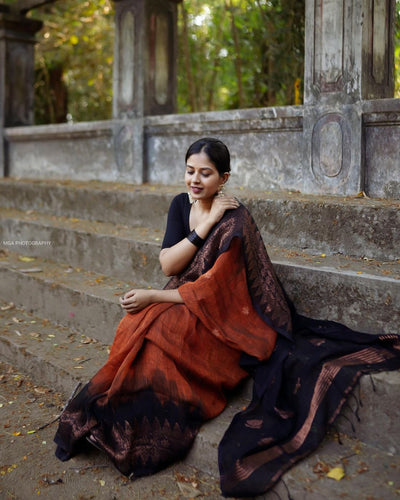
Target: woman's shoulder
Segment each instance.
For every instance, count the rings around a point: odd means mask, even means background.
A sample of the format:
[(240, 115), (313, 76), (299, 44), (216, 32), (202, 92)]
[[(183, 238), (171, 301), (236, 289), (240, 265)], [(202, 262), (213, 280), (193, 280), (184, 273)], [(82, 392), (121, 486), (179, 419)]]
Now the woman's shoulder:
[(169, 213), (170, 217), (176, 218), (185, 217), (189, 214), (190, 210), (190, 205), (189, 198), (187, 193), (180, 193), (173, 198), (170, 205), (169, 209)]
[(171, 206), (174, 205), (183, 206), (190, 205), (188, 194), (184, 192), (177, 194), (172, 200), (171, 205)]

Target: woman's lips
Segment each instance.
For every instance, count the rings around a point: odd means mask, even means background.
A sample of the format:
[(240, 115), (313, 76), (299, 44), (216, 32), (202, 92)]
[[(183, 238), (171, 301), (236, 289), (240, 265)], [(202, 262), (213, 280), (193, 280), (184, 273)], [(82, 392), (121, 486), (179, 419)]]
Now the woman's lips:
[(199, 194), (202, 190), (202, 188), (197, 187), (193, 187), (192, 185), (191, 189), (194, 194)]

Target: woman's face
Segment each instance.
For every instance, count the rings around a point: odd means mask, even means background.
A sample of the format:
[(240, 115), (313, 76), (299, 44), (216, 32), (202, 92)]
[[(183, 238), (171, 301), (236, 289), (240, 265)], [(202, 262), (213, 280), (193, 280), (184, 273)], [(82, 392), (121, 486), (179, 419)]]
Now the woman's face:
[(225, 183), (230, 174), (224, 172), (223, 176), (220, 175), (217, 169), (211, 161), (206, 153), (200, 152), (200, 153), (191, 155), (188, 159), (186, 164), (185, 181), (188, 190), (194, 200), (208, 200), (214, 197), (221, 185)]

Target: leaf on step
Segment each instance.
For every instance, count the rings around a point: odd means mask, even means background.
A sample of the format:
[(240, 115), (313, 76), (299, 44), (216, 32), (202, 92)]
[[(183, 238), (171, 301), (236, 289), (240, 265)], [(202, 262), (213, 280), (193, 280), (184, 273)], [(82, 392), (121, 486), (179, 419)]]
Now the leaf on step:
[(186, 498), (194, 498), (201, 495), (201, 492), (195, 487), (194, 487), (190, 484), (179, 482), (177, 483), (182, 495)]
[(354, 198), (367, 198), (368, 200), (369, 196), (363, 191), (360, 191), (357, 195), (354, 196)]
[(19, 261), (24, 262), (32, 262), (36, 260), (36, 258), (34, 257), (19, 256), (18, 259)]
[(36, 393), (41, 394), (42, 394), (42, 395), (50, 392), (51, 390), (47, 388), (41, 387), (35, 387), (34, 390)]
[(1, 311), (6, 311), (14, 308), (15, 306), (15, 304), (11, 302), (11, 303), (8, 304), (8, 305), (0, 307)]
[(82, 338), (80, 342), (82, 344), (98, 343), (97, 342), (97, 340), (86, 336)]
[(327, 477), (340, 481), (345, 475), (344, 469), (341, 467), (334, 467), (327, 473)]

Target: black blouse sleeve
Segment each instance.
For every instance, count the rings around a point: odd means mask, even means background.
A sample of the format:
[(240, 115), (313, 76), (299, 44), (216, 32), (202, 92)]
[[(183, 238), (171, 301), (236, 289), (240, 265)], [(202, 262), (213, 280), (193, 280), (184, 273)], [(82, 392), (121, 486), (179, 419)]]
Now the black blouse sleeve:
[(164, 237), (162, 245), (162, 249), (171, 247), (186, 237), (190, 233), (189, 218), (191, 205), (190, 204), (187, 193), (181, 193), (174, 198), (171, 203), (168, 214), (166, 231)]

